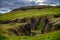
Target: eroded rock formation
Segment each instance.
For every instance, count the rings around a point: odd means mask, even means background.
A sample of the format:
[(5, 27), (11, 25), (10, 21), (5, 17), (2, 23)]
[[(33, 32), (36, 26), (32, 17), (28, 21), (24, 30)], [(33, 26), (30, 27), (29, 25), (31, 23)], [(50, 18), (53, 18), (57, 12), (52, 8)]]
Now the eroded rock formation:
[[(60, 16), (55, 15), (52, 17), (53, 16), (49, 17), (48, 16), (40, 17), (34, 17), (27, 19), (26, 18), (20, 19), (8, 20), (0, 21), (0, 24), (4, 24), (13, 23), (26, 23), (27, 21), (27, 24), (18, 26), (19, 27), (13, 28), (8, 28), (7, 30), (10, 35), (14, 35), (13, 34), (18, 36), (23, 35), (27, 35), (28, 36), (33, 35), (33, 34), (32, 30), (37, 31), (38, 29), (40, 30), (39, 33), (42, 32), (40, 33), (45, 33), (50, 32), (56, 30), (60, 30), (60, 23), (56, 24), (58, 22), (52, 22), (50, 21), (54, 21), (50, 19), (59, 18)], [(60, 21), (59, 20), (59, 22), (60, 22)], [(55, 24), (55, 25), (54, 26), (54, 24)], [(42, 27), (42, 25), (43, 25), (43, 26)], [(40, 27), (41, 28), (39, 28), (39, 27)]]

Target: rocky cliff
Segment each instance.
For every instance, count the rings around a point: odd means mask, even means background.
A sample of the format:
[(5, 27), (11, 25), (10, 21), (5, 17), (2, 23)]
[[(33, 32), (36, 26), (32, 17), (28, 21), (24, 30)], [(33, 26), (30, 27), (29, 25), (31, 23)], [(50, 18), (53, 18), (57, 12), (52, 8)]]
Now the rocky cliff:
[[(11, 35), (15, 35), (19, 36), (23, 35), (32, 36), (30, 35), (35, 36), (38, 34), (43, 34), (48, 32), (57, 31), (55, 30), (60, 30), (60, 22), (59, 18), (60, 20), (60, 15), (59, 14), (57, 15), (45, 16), (41, 16), (28, 18), (19, 19), (9, 20), (0, 20), (0, 24), (13, 24), (18, 23), (18, 24), (22, 23), (26, 23), (23, 25), (19, 25), (16, 27), (11, 28), (13, 27), (11, 27), (6, 29), (8, 34)], [(56, 20), (55, 21), (55, 19), (56, 19)]]

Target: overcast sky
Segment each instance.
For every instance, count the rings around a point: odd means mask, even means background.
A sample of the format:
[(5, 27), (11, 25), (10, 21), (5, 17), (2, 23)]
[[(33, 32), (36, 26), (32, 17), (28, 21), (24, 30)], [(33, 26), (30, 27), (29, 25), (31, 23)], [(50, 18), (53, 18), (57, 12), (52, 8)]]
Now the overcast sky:
[(0, 0), (0, 8), (5, 8), (3, 7), (8, 8), (16, 8), (24, 6), (30, 6), (39, 5), (36, 3), (41, 2), (49, 4), (54, 3), (52, 4), (60, 5), (60, 0)]

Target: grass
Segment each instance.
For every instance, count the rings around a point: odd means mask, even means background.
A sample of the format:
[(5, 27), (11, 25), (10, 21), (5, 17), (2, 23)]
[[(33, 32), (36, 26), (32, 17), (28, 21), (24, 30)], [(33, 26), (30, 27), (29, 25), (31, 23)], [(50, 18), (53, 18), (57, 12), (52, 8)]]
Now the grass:
[(45, 8), (38, 10), (39, 9), (35, 10), (37, 9), (23, 11), (18, 10), (16, 11), (11, 12), (7, 14), (0, 15), (0, 20), (7, 20), (16, 19), (20, 19), (25, 17), (29, 18), (35, 16), (33, 17), (42, 16), (51, 15), (58, 14), (59, 13), (60, 15), (60, 8), (56, 8), (50, 7), (52, 8)]
[(5, 39), (10, 40), (60, 40), (60, 35), (59, 37), (60, 33), (60, 29), (59, 31), (52, 32), (40, 35), (41, 36), (15, 36), (9, 37), (11, 36), (6, 36), (6, 39), (4, 36)]
[[(7, 28), (12, 28), (17, 27), (21, 25), (24, 25), (26, 23), (16, 23), (14, 24), (0, 24), (0, 33), (1, 37), (0, 35), (0, 40), (60, 40), (60, 35), (59, 37), (60, 33), (60, 30), (48, 33), (39, 35), (40, 36), (14, 36), (16, 35), (11, 36), (6, 34), (5, 36), (4, 33), (5, 35), (4, 30), (5, 32)], [(47, 8), (39, 9), (35, 9), (23, 11), (17, 10), (18, 11), (13, 11), (9, 13), (1, 15), (0, 16), (0, 20), (10, 20), (17, 19), (21, 19), (25, 17), (28, 18), (34, 17), (45, 16), (49, 16), (53, 15), (60, 14), (60, 8), (50, 7), (52, 8)], [(60, 21), (60, 18), (51, 19), (54, 21), (52, 22), (59, 21)], [(41, 30), (43, 26), (43, 23), (42, 21), (40, 25), (38, 25)], [(41, 27), (40, 28), (40, 26), (41, 26)]]

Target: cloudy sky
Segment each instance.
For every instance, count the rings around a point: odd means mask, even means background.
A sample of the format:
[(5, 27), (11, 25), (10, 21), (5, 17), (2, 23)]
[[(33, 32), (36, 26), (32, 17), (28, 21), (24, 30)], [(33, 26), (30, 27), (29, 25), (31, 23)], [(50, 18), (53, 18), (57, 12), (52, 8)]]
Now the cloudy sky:
[(24, 6), (32, 6), (33, 4), (33, 6), (41, 4), (53, 4), (60, 5), (60, 0), (0, 0), (0, 8), (16, 8)]

